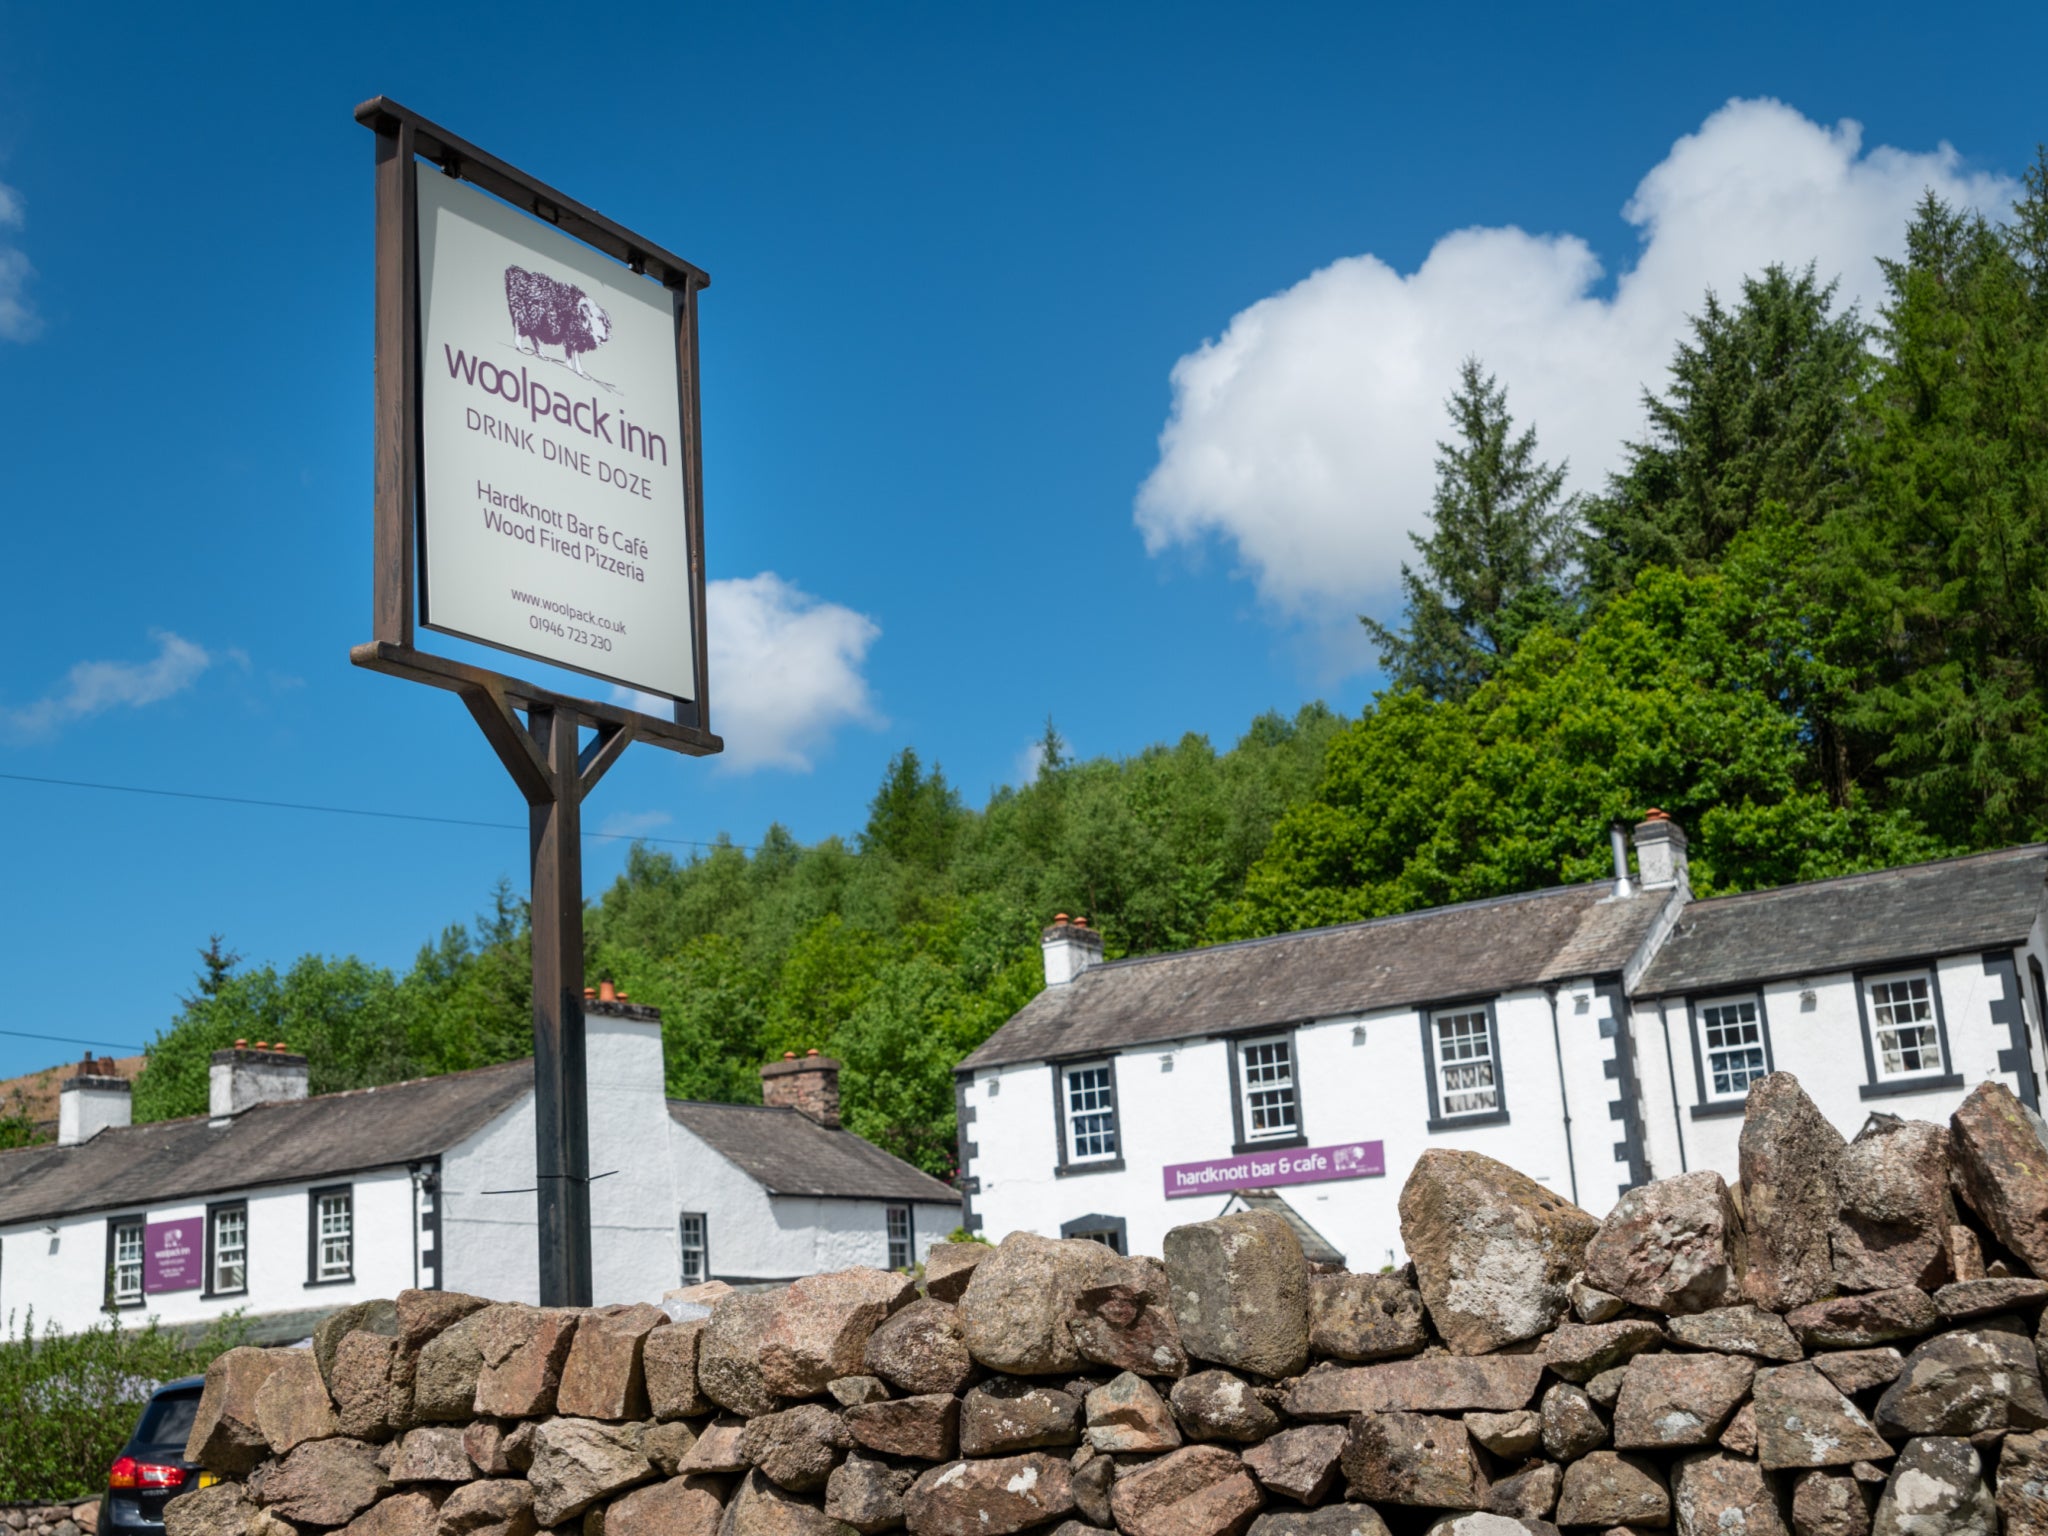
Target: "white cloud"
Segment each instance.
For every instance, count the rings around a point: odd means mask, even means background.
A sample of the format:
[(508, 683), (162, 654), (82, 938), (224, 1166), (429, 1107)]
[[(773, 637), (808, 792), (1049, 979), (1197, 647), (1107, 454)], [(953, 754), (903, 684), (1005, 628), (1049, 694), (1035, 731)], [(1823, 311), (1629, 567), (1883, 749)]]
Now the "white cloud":
[(612, 838), (635, 838), (647, 836), (672, 823), (673, 817), (667, 812), (653, 810), (638, 812), (618, 812), (607, 817), (596, 830), (599, 835)]
[(1779, 101), (1731, 101), (1678, 143), (1641, 181), (1622, 214), (1637, 230), (1641, 249), (1607, 296), (1596, 292), (1603, 269), (1584, 239), (1507, 227), (1463, 229), (1441, 237), (1417, 271), (1403, 275), (1369, 253), (1342, 259), (1236, 314), (1223, 334), (1175, 364), (1172, 413), (1160, 437), (1160, 459), (1136, 498), (1135, 518), (1152, 554), (1216, 537), (1232, 542), (1262, 597), (1284, 616), (1319, 626), (1361, 607), (1389, 609), (1411, 530), (1425, 528), (1446, 398), (1462, 357), (1476, 354), (1506, 384), (1517, 421), (1536, 425), (1546, 458), (1569, 458), (1575, 488), (1595, 488), (1643, 423), (1638, 397), (1645, 384), (1661, 389), (1674, 343), (1710, 288), (1732, 295), (1743, 277), (1776, 260), (1842, 279), (1839, 297), (1872, 313), (1881, 285), (1875, 258), (1899, 253), (1912, 207), (1929, 187), (1948, 200), (1996, 213), (2011, 204), (2014, 182), (1965, 171), (1951, 146), (1917, 154), (1882, 146), (1864, 151), (1858, 123), (1822, 127)]
[(216, 661), (205, 649), (168, 631), (151, 630), (158, 654), (144, 662), (81, 661), (69, 669), (63, 688), (20, 708), (0, 709), (0, 721), (20, 736), (46, 736), (66, 723), (120, 707), (140, 707), (162, 701), (186, 690)]
[(1020, 753), (1013, 768), (1014, 784), (1019, 788), (1034, 784), (1045, 762), (1045, 744), (1042, 738), (1031, 742)]
[[(28, 281), (34, 272), (25, 253), (10, 243), (0, 241), (0, 339), (25, 341), (39, 329), (40, 322), (25, 296)], [(0, 182), (0, 231), (21, 229), (26, 221), (20, 193)]]
[[(726, 740), (720, 763), (727, 771), (748, 772), (767, 766), (808, 772), (813, 754), (835, 730), (846, 725), (880, 725), (862, 669), (868, 649), (882, 632), (870, 618), (846, 607), (818, 599), (770, 571), (753, 577), (710, 581), (707, 594), (713, 729)], [(673, 707), (667, 699), (615, 687), (614, 701), (650, 713), (668, 716)]]

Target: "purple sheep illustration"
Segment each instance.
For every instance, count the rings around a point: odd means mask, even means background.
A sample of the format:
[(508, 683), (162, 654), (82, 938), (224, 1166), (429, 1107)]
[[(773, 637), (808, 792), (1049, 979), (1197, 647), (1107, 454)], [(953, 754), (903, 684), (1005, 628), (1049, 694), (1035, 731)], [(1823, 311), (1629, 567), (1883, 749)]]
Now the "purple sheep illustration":
[(561, 345), (567, 362), (579, 376), (586, 376), (579, 356), (606, 343), (612, 326), (608, 314), (579, 288), (543, 274), (531, 272), (515, 265), (505, 270), (505, 286), (508, 309), (515, 332), (515, 347), (539, 357), (542, 344)]

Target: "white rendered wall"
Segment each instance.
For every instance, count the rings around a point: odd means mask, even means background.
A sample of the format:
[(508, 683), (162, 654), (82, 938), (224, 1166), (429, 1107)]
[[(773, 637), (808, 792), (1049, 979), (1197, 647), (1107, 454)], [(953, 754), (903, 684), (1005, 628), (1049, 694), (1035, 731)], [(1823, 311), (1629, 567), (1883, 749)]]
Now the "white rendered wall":
[[(2009, 1027), (1992, 1021), (1991, 1004), (2002, 995), (2002, 983), (1985, 973), (1982, 957), (1974, 952), (1939, 960), (1934, 968), (1950, 1052), (1949, 1071), (1963, 1077), (1959, 1087), (1867, 1098), (1861, 1093), (1868, 1080), (1854, 977), (1845, 972), (1769, 984), (1762, 988), (1775, 1068), (1795, 1075), (1806, 1093), (1845, 1137), (1853, 1137), (1873, 1112), (1944, 1123), (1967, 1094), (1986, 1079), (2020, 1090), (2019, 1074), (1999, 1071), (1999, 1053), (2012, 1047)], [(1738, 1174), (1739, 1113), (1704, 1119), (1693, 1119), (1690, 1109), (1701, 1102), (1693, 1066), (1684, 998), (1665, 1002), (1680, 1110), (1673, 1124), (1668, 1087), (1661, 1108), (1660, 1140), (1674, 1147), (1682, 1135), (1685, 1167), (1715, 1169), (1732, 1182)], [(2032, 1051), (2038, 1083), (2043, 1049), (2029, 1011)], [(2023, 997), (2032, 993), (2023, 953), (2018, 970)], [(1810, 988), (1814, 1006), (1803, 1010), (1799, 995)]]
[[(388, 1297), (415, 1283), (412, 1178), (406, 1167), (359, 1174), (351, 1180), (321, 1180), (317, 1187), (349, 1182), (353, 1189), (355, 1243), (352, 1281), (336, 1284), (308, 1285), (309, 1185), (301, 1183), (214, 1197), (247, 1199), (249, 1288), (242, 1294), (208, 1298), (200, 1288), (147, 1296), (142, 1307), (122, 1309), (122, 1320), (139, 1324), (149, 1316), (173, 1324), (205, 1321), (238, 1311), (252, 1315), (341, 1306), (376, 1297)], [(140, 1217), (149, 1222), (189, 1219), (202, 1238), (198, 1246), (203, 1258), (206, 1200), (126, 1207), (110, 1213), (0, 1229), (0, 1323), (17, 1335), (31, 1309), (38, 1332), (52, 1318), (68, 1333), (104, 1320), (108, 1219)]]
[[(679, 1193), (668, 1219), (676, 1231), (684, 1211), (705, 1215), (710, 1275), (733, 1280), (781, 1280), (859, 1265), (887, 1268), (886, 1208), (895, 1202), (773, 1195), (685, 1127), (671, 1120), (673, 1159), (678, 1172)], [(922, 1260), (934, 1240), (941, 1240), (961, 1223), (958, 1205), (918, 1202), (912, 1205), (914, 1259)], [(663, 1287), (679, 1284), (679, 1256), (672, 1276)]]
[[(1548, 997), (1538, 988), (1495, 999), (1501, 1079), (1510, 1118), (1506, 1124), (1431, 1131), (1420, 1014), (1409, 1008), (1319, 1021), (1295, 1031), (1301, 1129), (1310, 1147), (1367, 1139), (1383, 1142), (1386, 1176), (1281, 1187), (1280, 1193), (1357, 1268), (1374, 1268), (1402, 1257), (1396, 1204), (1405, 1175), (1425, 1149), (1439, 1147), (1484, 1151), (1568, 1196), (1571, 1178), (1559, 1085), (1558, 1040), (1564, 1049), (1583, 1204), (1603, 1213), (1618, 1195), (1612, 1148), (1622, 1130), (1607, 1118), (1613, 1087), (1600, 1072), (1596, 1015), (1561, 1012), (1554, 1037)], [(990, 1242), (1021, 1229), (1057, 1237), (1063, 1223), (1094, 1213), (1124, 1218), (1130, 1251), (1157, 1254), (1170, 1227), (1220, 1214), (1229, 1191), (1168, 1199), (1162, 1186), (1165, 1165), (1232, 1157), (1234, 1129), (1227, 1041), (1209, 1039), (1129, 1049), (1115, 1057), (1123, 1170), (1059, 1174), (1052, 1069), (1040, 1063), (979, 1072), (964, 1092), (975, 1117), (963, 1136), (977, 1147), (968, 1172), (980, 1182), (972, 1205)], [(1583, 1164), (1596, 1151), (1605, 1159), (1589, 1170)], [(1354, 1044), (1354, 1027), (1363, 1024), (1364, 1042)]]
[(655, 1300), (679, 1282), (680, 1242), (676, 1219), (681, 1171), (674, 1158), (660, 1155), (671, 1144), (660, 1025), (592, 1014), (587, 1021), (587, 1068), (590, 1098), (590, 1171), (596, 1178), (591, 1187), (593, 1234), (593, 1300), (598, 1304)]
[(533, 1098), (530, 1092), (502, 1114), (442, 1154), (439, 1200), (441, 1249), (444, 1257), (441, 1288), (505, 1301), (538, 1302), (538, 1239)]

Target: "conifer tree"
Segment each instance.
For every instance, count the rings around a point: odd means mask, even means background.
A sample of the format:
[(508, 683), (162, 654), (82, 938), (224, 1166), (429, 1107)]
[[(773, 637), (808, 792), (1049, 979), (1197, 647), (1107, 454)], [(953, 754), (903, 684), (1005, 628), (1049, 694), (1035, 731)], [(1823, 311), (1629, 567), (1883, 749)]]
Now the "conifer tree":
[(1411, 536), (1423, 568), (1401, 567), (1406, 621), (1399, 631), (1361, 615), (1395, 690), (1417, 689), (1434, 698), (1463, 699), (1493, 674), (1531, 628), (1565, 618), (1571, 610), (1578, 533), (1576, 499), (1564, 496), (1565, 467), (1540, 461), (1533, 427), (1516, 436), (1504, 389), (1475, 357), (1466, 359), (1447, 408), (1456, 432), (1455, 442), (1439, 443), (1431, 534)]

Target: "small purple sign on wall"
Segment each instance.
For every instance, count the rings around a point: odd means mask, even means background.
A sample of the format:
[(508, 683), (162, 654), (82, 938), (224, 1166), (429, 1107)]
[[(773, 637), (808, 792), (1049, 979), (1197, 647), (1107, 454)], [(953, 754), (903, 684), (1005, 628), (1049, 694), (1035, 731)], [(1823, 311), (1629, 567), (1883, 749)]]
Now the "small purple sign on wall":
[(1220, 1159), (1166, 1166), (1163, 1171), (1165, 1196), (1171, 1198), (1242, 1189), (1319, 1182), (1384, 1175), (1383, 1142), (1372, 1141), (1313, 1148), (1290, 1148)]
[(185, 1218), (145, 1224), (143, 1289), (148, 1294), (195, 1289), (201, 1286), (203, 1218), (197, 1215)]

